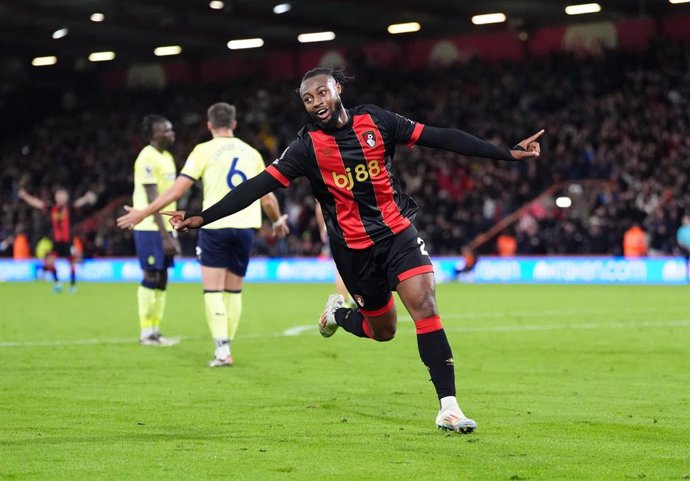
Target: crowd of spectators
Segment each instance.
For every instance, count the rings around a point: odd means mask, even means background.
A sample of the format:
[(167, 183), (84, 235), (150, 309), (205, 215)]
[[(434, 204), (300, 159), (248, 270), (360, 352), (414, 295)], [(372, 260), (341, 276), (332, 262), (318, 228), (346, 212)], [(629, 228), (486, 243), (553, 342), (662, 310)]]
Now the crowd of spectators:
[[(604, 56), (578, 58), (562, 53), (518, 62), (488, 63), (476, 59), (464, 64), (410, 71), (388, 71), (360, 62), (347, 69), (357, 79), (342, 92), (345, 107), (371, 102), (425, 124), (459, 128), (507, 147), (544, 127), (541, 158), (521, 163), (474, 159), (421, 147), (397, 149), (392, 169), (421, 207), (416, 223), (433, 255), (458, 255), (463, 246), (507, 216), (524, 207), (505, 232), (516, 237), (518, 254), (621, 254), (624, 231), (637, 222), (647, 233), (651, 255), (679, 253), (674, 237), (684, 213), (690, 211), (690, 54), (687, 46), (661, 41), (645, 53), (607, 52)], [(33, 243), (49, 231), (46, 217), (32, 211), (15, 197), (20, 187), (49, 200), (56, 185), (68, 187), (75, 197), (90, 189), (100, 196), (96, 206), (79, 214), (78, 222), (112, 203), (127, 203), (132, 190), (132, 164), (144, 144), (139, 127), (144, 114), (161, 113), (173, 121), (178, 139), (171, 150), (180, 167), (195, 144), (209, 138), (205, 125), (205, 110), (212, 102), (227, 101), (239, 107), (237, 135), (258, 148), (269, 163), (286, 147), (307, 119), (295, 90), (297, 81), (276, 83), (254, 79), (221, 86), (187, 87), (152, 91), (64, 92), (59, 111), (48, 114), (36, 113), (32, 127), (1, 141), (0, 250), (17, 231), (25, 231)], [(260, 231), (255, 247), (257, 255), (318, 255), (323, 248), (314, 215), (314, 202), (307, 182), (303, 180), (278, 193), (293, 233), (283, 242), (271, 238), (268, 226)], [(87, 254), (99, 256), (133, 255), (131, 232), (117, 230), (114, 220), (122, 211), (120, 207), (102, 214), (94, 229), (82, 230)], [(181, 200), (181, 206), (198, 210), (202, 195), (197, 187)], [(495, 237), (478, 247), (480, 253), (496, 253)], [(553, 200), (559, 195), (573, 199), (571, 208), (558, 208)], [(185, 254), (193, 254), (194, 236), (183, 236)]]

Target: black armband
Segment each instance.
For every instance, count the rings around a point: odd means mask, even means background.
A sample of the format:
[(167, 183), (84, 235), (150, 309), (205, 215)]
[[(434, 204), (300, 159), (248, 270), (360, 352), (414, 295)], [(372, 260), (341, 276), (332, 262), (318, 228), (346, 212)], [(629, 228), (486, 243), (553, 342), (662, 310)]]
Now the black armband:
[(496, 146), (490, 143), (461, 130), (435, 127), (425, 126), (422, 131), (417, 144), (425, 146), (454, 152), (466, 155), (510, 161), (515, 160), (508, 149)]

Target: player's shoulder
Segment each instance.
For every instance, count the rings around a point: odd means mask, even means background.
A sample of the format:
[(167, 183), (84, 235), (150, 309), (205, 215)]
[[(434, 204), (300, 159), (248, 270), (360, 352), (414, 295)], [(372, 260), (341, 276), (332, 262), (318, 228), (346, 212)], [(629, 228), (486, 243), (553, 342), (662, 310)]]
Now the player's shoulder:
[(153, 154), (152, 150), (156, 151), (155, 150), (149, 143), (148, 145), (144, 146), (139, 152), (137, 159), (147, 157)]
[(189, 158), (193, 157), (202, 156), (202, 157), (213, 150), (217, 146), (214, 142), (215, 139), (212, 139), (196, 144), (193, 148), (188, 157)]
[(259, 154), (258, 150), (253, 146), (239, 137), (232, 137), (230, 140), (234, 145), (241, 149), (254, 153)]
[(305, 148), (309, 148), (312, 142), (311, 136), (309, 134), (310, 132), (317, 131), (318, 129), (315, 124), (309, 123), (302, 127), (297, 133), (295, 138), (291, 141), (288, 148), (294, 151), (299, 151)]
[(377, 105), (373, 104), (363, 104), (354, 107), (350, 109), (351, 114), (355, 115), (368, 114), (383, 115), (392, 113)]
[(310, 138), (308, 132), (317, 130), (317, 126), (313, 123), (310, 123), (303, 126), (296, 134), (296, 138), (293, 142), (297, 141), (302, 142), (308, 141)]

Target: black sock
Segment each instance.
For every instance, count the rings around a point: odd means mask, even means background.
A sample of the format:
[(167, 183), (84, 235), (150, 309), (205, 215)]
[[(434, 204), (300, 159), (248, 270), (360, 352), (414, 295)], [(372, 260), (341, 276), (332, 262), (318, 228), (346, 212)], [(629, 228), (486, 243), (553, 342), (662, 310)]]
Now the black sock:
[(75, 286), (76, 282), (76, 273), (74, 267), (72, 267), (70, 273), (70, 284), (71, 286)]
[(56, 268), (54, 267), (48, 269), (52, 276), (55, 283), (56, 283), (59, 281)]
[(456, 392), (455, 387), (454, 364), (452, 352), (444, 330), (440, 329), (433, 332), (417, 335), (417, 340), (420, 357), (425, 365), (428, 369), (439, 399), (448, 396), (455, 396)]
[(340, 308), (335, 311), (334, 316), (338, 325), (347, 331), (359, 337), (368, 337), (363, 328), (364, 317), (359, 310), (350, 308)]

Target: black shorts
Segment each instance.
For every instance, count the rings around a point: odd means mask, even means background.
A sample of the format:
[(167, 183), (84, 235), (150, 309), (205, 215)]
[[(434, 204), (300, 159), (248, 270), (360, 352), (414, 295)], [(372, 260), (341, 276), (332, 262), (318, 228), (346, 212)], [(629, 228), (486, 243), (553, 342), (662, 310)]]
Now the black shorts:
[(72, 257), (72, 242), (54, 242), (53, 247), (51, 253), (57, 257), (68, 258)]
[(331, 245), (332, 256), (348, 290), (364, 314), (372, 316), (381, 315), (390, 309), (392, 301), (392, 291), (396, 289), (399, 282), (419, 274), (433, 272), (433, 266), (424, 244), (415, 227), (411, 225), (405, 231), (381, 241), (367, 249), (355, 250), (339, 245)]

